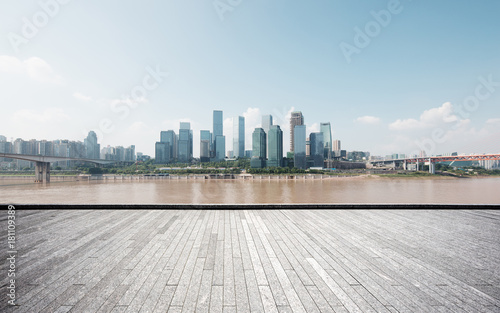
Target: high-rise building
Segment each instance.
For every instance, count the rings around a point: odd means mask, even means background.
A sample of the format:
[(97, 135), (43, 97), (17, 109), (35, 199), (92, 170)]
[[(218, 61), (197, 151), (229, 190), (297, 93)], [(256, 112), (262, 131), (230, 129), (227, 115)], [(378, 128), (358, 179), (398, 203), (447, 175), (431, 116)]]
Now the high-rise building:
[[(304, 118), (301, 112), (300, 111), (296, 111), (291, 113), (290, 124), (290, 151), (294, 153), (294, 143), (295, 145), (294, 136), (294, 127), (298, 125), (304, 125)], [(304, 139), (304, 144), (305, 142), (305, 137)], [(305, 150), (304, 148), (304, 152), (305, 154)]]
[(315, 133), (311, 133), (310, 136), (310, 157), (313, 162), (312, 162), (314, 167), (323, 167), (324, 165), (324, 152), (325, 152), (323, 136), (325, 134), (322, 132), (319, 132)]
[[(266, 136), (269, 136), (269, 131), (271, 127), (273, 124), (273, 120), (272, 115), (266, 115), (262, 116), (262, 127), (264, 130), (266, 134)], [(269, 153), (269, 149), (267, 149), (267, 153), (266, 157), (268, 157)]]
[(252, 157), (249, 165), (253, 168), (261, 168), (265, 167), (266, 149), (266, 134), (263, 128), (255, 128), (255, 129), (252, 135)]
[(307, 158), (310, 154), (310, 141), (309, 137), (306, 137), (306, 156)]
[(214, 138), (217, 136), (222, 136), (223, 134), (223, 111), (218, 110), (214, 110), (213, 113), (213, 134)]
[(200, 161), (203, 162), (209, 162), (210, 160), (210, 154), (211, 140), (212, 142), (211, 136), (212, 138), (210, 131), (206, 130), (201, 130), (200, 133)]
[(135, 162), (136, 160), (135, 149), (135, 145), (128, 146), (130, 147), (125, 148), (124, 153), (124, 161), (131, 162)]
[[(225, 138), (223, 135), (223, 111), (217, 110), (213, 110), (213, 124), (212, 145), (212, 149), (213, 149), (211, 154), (216, 161), (223, 160), (225, 155)], [(217, 151), (217, 145), (220, 148), (224, 147), (224, 151)], [(219, 144), (216, 143), (218, 138)], [(223, 139), (224, 143), (221, 142)]]
[[(7, 141), (6, 141), (6, 137), (2, 136), (5, 140), (0, 140), (0, 153), (12, 153), (12, 143)], [(1, 158), (0, 156), (0, 162), (7, 161), (11, 162), (12, 160), (13, 159)]]
[(334, 140), (333, 143), (333, 147), (332, 145), (333, 150), (341, 150), (341, 141), (339, 140)]
[(156, 142), (155, 147), (155, 163), (158, 164), (165, 164), (170, 163), (170, 158), (171, 160), (170, 153), (170, 146), (169, 142)]
[[(0, 153), (12, 153), (12, 143), (7, 141), (7, 138), (4, 136), (0, 136)], [(0, 157), (0, 162), (11, 162), (12, 160), (13, 159), (4, 158)]]
[(214, 144), (215, 150), (215, 161), (220, 162), (218, 161), (223, 161), (225, 158), (225, 150), (226, 152), (225, 143), (225, 136), (217, 136), (216, 135)]
[[(14, 155), (15, 154), (27, 154), (28, 148), (28, 142), (20, 138), (19, 138), (14, 141), (12, 147)], [(17, 166), (20, 169), (27, 167), (31, 167), (31, 162), (23, 160), (16, 160)]]
[(262, 116), (262, 127), (266, 133), (267, 136), (268, 132), (273, 124), (273, 120), (272, 115), (266, 115)]
[[(52, 156), (53, 154), (53, 146), (51, 141), (43, 140), (37, 142), (37, 154), (45, 156)], [(86, 155), (83, 156), (86, 157)]]
[(294, 165), (296, 168), (305, 169), (306, 167), (306, 125), (295, 125), (293, 135), (294, 133)]
[(188, 122), (180, 122), (180, 129), (187, 130), (189, 131), (188, 136), (189, 140), (188, 145), (188, 163), (193, 157), (193, 132), (190, 128), (190, 123)]
[(185, 129), (189, 130), (190, 128), (190, 122), (180, 122), (180, 129)]
[(331, 155), (337, 158), (341, 157), (341, 141), (339, 140), (334, 140), (332, 145), (333, 155)]
[(84, 144), (86, 151), (86, 158), (93, 159), (99, 159), (100, 157), (100, 146), (97, 142), (97, 137), (95, 132), (91, 130), (88, 134), (87, 138), (84, 139)]
[[(101, 159), (120, 161), (127, 162), (136, 162), (135, 144), (125, 148), (121, 146), (112, 147), (108, 145), (108, 146), (101, 149)], [(168, 143), (156, 142), (155, 145), (155, 163), (162, 164), (168, 163), (172, 160), (169, 159), (169, 152), (168, 147), (161, 145), (168, 145)], [(139, 153), (137, 153), (137, 160), (139, 160)], [(167, 149), (166, 151), (163, 149)]]
[(116, 158), (115, 159), (119, 161), (124, 161), (125, 157), (125, 148), (122, 146), (116, 146), (115, 149)]
[(279, 167), (283, 166), (283, 133), (279, 125), (272, 125), (268, 133), (268, 147), (267, 151), (268, 157), (267, 166), (272, 167)]
[(187, 163), (191, 162), (192, 158), (193, 144), (193, 138), (192, 131), (190, 128), (190, 122), (181, 122), (179, 131), (178, 150), (177, 148), (178, 154), (178, 161), (180, 162)]
[(177, 136), (174, 130), (169, 130), (167, 131), (161, 131), (160, 134), (160, 142), (165, 143), (169, 143), (169, 162), (174, 162), (177, 158)]
[(233, 119), (233, 149), (234, 157), (236, 158), (241, 157), (239, 158), (244, 157), (245, 145), (245, 121), (244, 117), (240, 116), (237, 116), (239, 117)]
[(320, 126), (320, 131), (323, 135), (324, 149), (324, 159), (331, 159), (332, 157), (332, 139), (331, 126), (330, 122), (325, 122), (327, 123), (321, 123)]

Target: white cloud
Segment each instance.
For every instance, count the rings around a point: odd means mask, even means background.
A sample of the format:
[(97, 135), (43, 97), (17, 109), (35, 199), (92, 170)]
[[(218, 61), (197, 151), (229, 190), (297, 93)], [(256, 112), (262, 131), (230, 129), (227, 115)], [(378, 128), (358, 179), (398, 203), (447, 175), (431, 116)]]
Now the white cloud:
[(128, 127), (129, 132), (130, 131), (136, 133), (145, 133), (143, 132), (150, 133), (154, 133), (154, 130), (149, 126), (145, 123), (141, 121), (137, 121), (133, 123)]
[(402, 130), (415, 129), (421, 127), (422, 125), (420, 122), (415, 119), (409, 119), (401, 120), (399, 119), (389, 125), (389, 129), (394, 130)]
[(490, 118), (492, 119), (488, 119), (486, 122), (486, 124), (499, 124), (500, 122), (500, 118)]
[(231, 117), (229, 118), (225, 118), (223, 121), (223, 135), (225, 136), (226, 144), (225, 142), (226, 154), (227, 152), (228, 151), (233, 150), (233, 118)]
[(307, 133), (306, 136), (310, 136), (308, 135), (313, 132), (318, 132), (320, 131), (320, 127), (318, 123), (314, 123), (310, 126), (306, 126), (307, 130), (306, 129)]
[(87, 102), (88, 101), (92, 101), (92, 97), (84, 95), (83, 94), (79, 92), (75, 92), (73, 95), (75, 98), (81, 101)]
[(392, 153), (397, 153), (418, 154), (420, 150), (425, 150), (428, 155), (454, 152), (463, 153), (470, 153), (474, 151), (483, 153), (494, 152), (500, 148), (497, 138), (499, 131), (500, 118), (490, 118), (480, 127), (474, 127), (469, 119), (462, 119), (453, 113), (453, 107), (451, 103), (447, 102), (439, 107), (433, 108), (426, 110), (420, 115), (419, 119), (411, 118), (403, 120), (399, 119), (389, 125), (390, 137), (386, 145), (381, 148)]
[(18, 58), (6, 55), (0, 55), (0, 72), (9, 73), (7, 74), (25, 75), (33, 80), (46, 83), (59, 84), (63, 84), (64, 81), (60, 75), (56, 74), (52, 68), (47, 62), (40, 58), (36, 57), (32, 57), (22, 61)]
[(248, 108), (242, 115), (245, 119), (245, 150), (251, 150), (252, 148), (252, 135), (256, 127), (262, 127), (262, 114), (259, 108)]
[(24, 72), (24, 63), (15, 57), (4, 55), (0, 55), (0, 71), (6, 73), (12, 73), (19, 74)]
[(359, 116), (356, 120), (355, 118), (355, 122), (363, 124), (374, 125), (380, 123), (380, 118), (372, 116), (364, 116), (360, 117)]
[(389, 125), (389, 129), (398, 131), (407, 130), (422, 129), (426, 129), (441, 126), (448, 123), (466, 121), (464, 120), (460, 120), (453, 112), (453, 105), (449, 102), (445, 102), (442, 106), (426, 110), (421, 114), (419, 120), (411, 118), (407, 119), (399, 119)]
[[(2, 125), (6, 131), (11, 130), (16, 130), (9, 135), (15, 138), (23, 138), (24, 140), (33, 139), (46, 139), (50, 140), (57, 139), (66, 139), (75, 133), (75, 124), (77, 124), (81, 121), (72, 119), (67, 112), (61, 108), (53, 107), (43, 109), (23, 109), (12, 112)], [(79, 140), (82, 140), (81, 137), (75, 137)], [(61, 130), (66, 130), (68, 131), (61, 132)]]

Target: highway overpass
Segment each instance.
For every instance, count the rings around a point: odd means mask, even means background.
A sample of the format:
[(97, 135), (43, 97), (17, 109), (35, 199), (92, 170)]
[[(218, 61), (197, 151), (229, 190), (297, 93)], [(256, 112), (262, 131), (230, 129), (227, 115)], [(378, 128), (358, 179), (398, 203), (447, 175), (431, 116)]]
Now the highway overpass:
[(89, 162), (99, 164), (111, 164), (119, 161), (97, 159), (79, 158), (65, 157), (53, 156), (31, 155), (20, 154), (0, 153), (0, 157), (7, 158), (22, 160), (28, 161), (35, 162), (35, 182), (50, 182), (50, 162), (67, 161), (76, 161)]

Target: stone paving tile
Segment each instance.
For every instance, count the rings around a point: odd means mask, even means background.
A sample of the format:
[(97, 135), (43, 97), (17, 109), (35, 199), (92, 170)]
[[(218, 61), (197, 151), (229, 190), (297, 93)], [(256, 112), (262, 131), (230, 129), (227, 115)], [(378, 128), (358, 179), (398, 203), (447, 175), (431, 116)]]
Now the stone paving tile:
[[(492, 210), (283, 210), (157, 210), (143, 211), (97, 210), (67, 211), (63, 210), (17, 211), (16, 218), (20, 225), (17, 231), (16, 307), (7, 304), (7, 262), (0, 263), (0, 312), (280, 312), (500, 312), (500, 212)], [(0, 218), (0, 232), (6, 233), (6, 219)], [(8, 256), (3, 248), (0, 257), (5, 260)]]

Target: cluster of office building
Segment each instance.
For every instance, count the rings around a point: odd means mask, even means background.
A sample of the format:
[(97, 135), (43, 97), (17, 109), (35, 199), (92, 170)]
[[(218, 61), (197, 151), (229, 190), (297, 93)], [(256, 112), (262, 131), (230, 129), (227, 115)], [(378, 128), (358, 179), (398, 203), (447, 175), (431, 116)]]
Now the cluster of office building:
[[(57, 140), (37, 140), (33, 139), (28, 141), (19, 138), (13, 141), (7, 141), (6, 136), (0, 136), (0, 153), (5, 153), (31, 155), (52, 156), (89, 159), (103, 159), (130, 162), (135, 161), (135, 145), (125, 148), (121, 146), (115, 147), (108, 146), (100, 150), (100, 145), (97, 141), (96, 132), (90, 131), (87, 136), (83, 141)], [(0, 158), (0, 163), (2, 168), (15, 169), (32, 168), (34, 162), (5, 158)], [(70, 168), (82, 164), (82, 161), (57, 161), (52, 166), (64, 168)]]
[[(245, 117), (239, 116), (233, 119), (233, 150), (229, 150), (226, 157), (226, 144), (223, 132), (223, 111), (213, 110), (213, 130), (200, 130), (200, 162), (215, 162), (222, 161), (228, 158), (250, 158), (251, 168), (276, 167), (289, 166), (292, 161), (294, 167), (305, 169), (311, 167), (325, 167), (325, 161), (347, 157), (345, 150), (341, 150), (340, 140), (332, 140), (331, 126), (329, 122), (320, 124), (320, 131), (311, 133), (307, 136), (302, 112), (293, 112), (290, 121), (290, 151), (284, 159), (283, 140), (283, 132), (280, 125), (274, 125), (272, 115), (266, 115), (262, 117), (262, 127), (256, 128), (252, 134), (252, 150), (245, 150)], [(188, 163), (193, 160), (193, 134), (189, 123), (181, 122), (178, 135), (174, 130), (160, 131), (160, 140), (155, 145), (155, 162), (159, 164), (176, 163), (174, 162)]]
[[(156, 142), (155, 147), (155, 163), (159, 164), (176, 163), (174, 162), (187, 163), (193, 162), (193, 132), (190, 128), (190, 123), (186, 122), (180, 122), (180, 128), (177, 135), (174, 130), (160, 131), (160, 141)], [(219, 161), (223, 161), (226, 156), (225, 136), (223, 134), (223, 112), (216, 109), (213, 113), (213, 130), (200, 130), (200, 162)], [(243, 140), (242, 145), (244, 150), (244, 120), (242, 117), (242, 124), (237, 127), (243, 127), (243, 138), (237, 137)], [(240, 151), (238, 148), (236, 156), (243, 156), (244, 152), (240, 155)]]
[(320, 168), (329, 167), (328, 162), (346, 155), (341, 149), (341, 144), (339, 140), (332, 140), (331, 125), (329, 122), (321, 123), (319, 132), (311, 132), (307, 137), (306, 127), (303, 114), (299, 111), (291, 113), (290, 124), (290, 152), (287, 153), (287, 158), (283, 159), (283, 132), (279, 125), (273, 125), (272, 115), (268, 115), (264, 116), (262, 122), (262, 128), (256, 128), (252, 137), (252, 152), (251, 167), (253, 168), (289, 166), (292, 161), (294, 167), (302, 169), (311, 168), (315, 167)]

